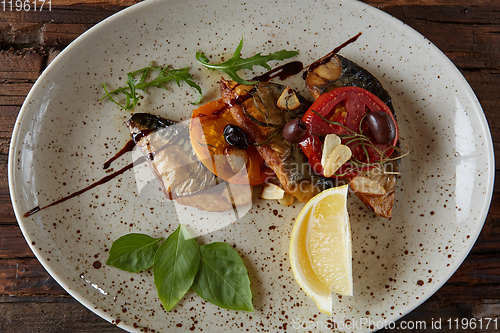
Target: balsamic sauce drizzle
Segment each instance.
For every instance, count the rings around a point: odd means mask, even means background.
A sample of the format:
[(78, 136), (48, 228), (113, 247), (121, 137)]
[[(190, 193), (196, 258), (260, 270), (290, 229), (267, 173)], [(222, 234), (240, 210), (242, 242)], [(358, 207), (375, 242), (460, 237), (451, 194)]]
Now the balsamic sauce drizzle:
[(299, 61), (293, 61), (275, 68), (259, 76), (252, 78), (252, 81), (268, 81), (277, 76), (282, 81), (301, 72), (304, 68), (303, 63)]
[[(26, 218), (44, 209), (48, 208), (66, 201), (72, 198), (80, 195), (100, 185), (104, 184), (127, 171), (127, 170), (131, 169), (136, 165), (146, 162), (146, 157), (140, 157), (135, 161), (129, 164), (117, 171), (113, 173), (108, 175), (84, 188), (49, 204), (43, 207), (37, 206), (31, 209), (22, 216)], [(113, 156), (110, 160), (103, 164), (103, 168), (105, 169), (115, 160), (119, 157), (127, 152), (132, 150), (135, 144), (131, 139), (114, 157)], [(133, 146), (130, 142), (134, 143)]]
[(332, 50), (331, 52), (307, 66), (309, 73), (310, 72), (322, 65), (327, 63), (341, 50), (348, 45), (353, 43), (361, 36), (362, 32), (359, 32), (358, 34), (351, 38)]
[(357, 39), (361, 36), (362, 32), (359, 32), (358, 34), (343, 43), (334, 49), (326, 55), (309, 65), (304, 67), (302, 62), (298, 61), (294, 61), (286, 63), (267, 72), (259, 76), (257, 76), (251, 79), (253, 81), (268, 81), (273, 78), (277, 77), (282, 81), (290, 77), (300, 73), (304, 69), (308, 69), (303, 74), (304, 80), (307, 75), (307, 73), (312, 71), (322, 65), (327, 63), (341, 50), (350, 44), (354, 43)]

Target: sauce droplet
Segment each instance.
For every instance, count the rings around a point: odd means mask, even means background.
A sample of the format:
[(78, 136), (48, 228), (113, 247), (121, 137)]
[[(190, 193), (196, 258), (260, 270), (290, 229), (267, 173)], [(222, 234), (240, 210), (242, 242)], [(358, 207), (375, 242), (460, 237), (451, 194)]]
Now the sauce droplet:
[(112, 158), (105, 162), (102, 166), (103, 169), (108, 169), (113, 161), (114, 161), (126, 153), (132, 151), (136, 144), (136, 142), (135, 141), (131, 139), (126, 144), (121, 150), (116, 153)]

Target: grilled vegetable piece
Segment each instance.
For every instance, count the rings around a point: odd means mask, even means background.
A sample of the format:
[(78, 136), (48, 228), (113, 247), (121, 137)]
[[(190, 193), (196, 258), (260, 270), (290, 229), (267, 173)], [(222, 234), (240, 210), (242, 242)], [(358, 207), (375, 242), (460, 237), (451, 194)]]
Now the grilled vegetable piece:
[(182, 124), (173, 122), (154, 115), (143, 113), (136, 113), (126, 123), (136, 144), (148, 161), (150, 167), (161, 185), (163, 191), (167, 198), (175, 200), (181, 204), (194, 207), (208, 211), (225, 211), (232, 208), (231, 200), (227, 198), (225, 182), (210, 172), (196, 156), (191, 145), (188, 128)]
[[(194, 110), (192, 116), (189, 128), (190, 130), (190, 137), (192, 146), (197, 156), (208, 169), (219, 177), (228, 182), (234, 184), (242, 184), (257, 185), (261, 184), (274, 174), (269, 168), (265, 166), (264, 161), (253, 145), (249, 145), (245, 133), (240, 130), (233, 130), (238, 126), (222, 99), (219, 99), (208, 103)], [(243, 146), (237, 147), (235, 146), (243, 142)]]
[(398, 164), (397, 161), (386, 162), (385, 168), (387, 172), (391, 172), (392, 173), (383, 173), (377, 169), (372, 170), (363, 176), (377, 183), (385, 190), (385, 194), (363, 193), (366, 191), (354, 191), (355, 195), (369, 208), (374, 211), (376, 215), (386, 218), (392, 217), (392, 212), (395, 200), (395, 192), (397, 181), (397, 175), (392, 172), (398, 172), (397, 171)]
[(384, 89), (382, 85), (370, 72), (353, 62), (339, 55), (335, 55), (330, 61), (317, 67), (312, 71), (308, 71), (305, 81), (306, 87), (316, 100), (322, 94), (339, 87), (348, 86), (353, 86), (365, 89), (375, 95), (387, 105), (394, 114), (394, 109), (392, 104), (392, 100), (388, 92)]
[(255, 145), (259, 153), (268, 165), (275, 173), (283, 189), (297, 198), (301, 202), (307, 201), (325, 187), (318, 185), (319, 177), (308, 166), (307, 159), (300, 149), (296, 144), (288, 142), (283, 138), (282, 131), (285, 124), (294, 118), (300, 119), (311, 103), (297, 93), (298, 100), (302, 103), (299, 107), (293, 110), (284, 110), (279, 107), (277, 101), (285, 89), (290, 89), (285, 86), (272, 83), (260, 82), (253, 86), (241, 85), (233, 81), (220, 80), (220, 90), (222, 98), (230, 110), (234, 118), (246, 134), (250, 142)]
[[(336, 88), (346, 86), (354, 86), (362, 88), (370, 92), (375, 95), (387, 105), (393, 114), (395, 113), (391, 98), (388, 92), (384, 89), (382, 85), (370, 72), (353, 62), (339, 55), (335, 55), (327, 62), (318, 66), (311, 71), (308, 71), (305, 81), (306, 87), (316, 100), (321, 95)], [(377, 172), (368, 172), (364, 176), (376, 182), (385, 189), (387, 193), (383, 195), (370, 194), (354, 191), (357, 197), (369, 208), (375, 212), (378, 216), (389, 218), (391, 217), (395, 199), (395, 189), (397, 180), (395, 175)], [(390, 162), (391, 169), (397, 168), (397, 162)], [(397, 152), (393, 154), (397, 157)]]
[(380, 144), (376, 141), (367, 124), (366, 118), (379, 111), (385, 113), (390, 120), (395, 124), (392, 113), (388, 107), (378, 97), (364, 89), (357, 87), (347, 86), (334, 89), (321, 95), (312, 105), (302, 119), (307, 125), (307, 134), (299, 143), (315, 172), (329, 177), (333, 174), (325, 174), (321, 163), (322, 157), (322, 148), (324, 135), (331, 134), (336, 134), (342, 137), (342, 143), (349, 147), (352, 152), (352, 157), (347, 164), (343, 165), (341, 170), (335, 173), (335, 177), (352, 177), (366, 170), (385, 161), (392, 152), (394, 147), (398, 140), (398, 130), (395, 125), (395, 135), (392, 141), (385, 144)]

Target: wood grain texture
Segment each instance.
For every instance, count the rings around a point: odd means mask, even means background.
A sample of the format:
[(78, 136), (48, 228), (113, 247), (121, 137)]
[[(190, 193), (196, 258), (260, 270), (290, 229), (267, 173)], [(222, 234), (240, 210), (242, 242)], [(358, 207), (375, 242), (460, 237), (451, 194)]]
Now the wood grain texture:
[[(122, 332), (118, 328), (96, 316), (73, 299), (52, 279), (33, 255), (18, 226), (13, 212), (8, 189), (7, 168), (8, 153), (11, 133), (19, 110), (29, 90), (42, 71), (59, 52), (83, 32), (112, 14), (139, 1), (135, 0), (52, 0), (52, 12), (0, 12), (0, 332)], [(499, 152), (500, 142), (500, 105), (498, 95), (500, 83), (500, 2), (496, 0), (365, 0), (364, 2), (381, 9), (417, 30), (443, 51), (459, 69), (472, 87), (482, 105), (492, 133), (495, 152)], [(485, 225), (471, 253), (448, 282), (423, 304), (399, 321), (422, 321), (430, 325), (431, 319), (496, 318), (500, 316), (500, 193), (500, 159), (496, 159), (496, 178), (493, 199)], [(381, 332), (418, 332), (423, 330), (396, 330), (386, 329)], [(452, 330), (445, 327), (440, 332), (466, 332), (467, 330)], [(475, 332), (496, 332), (492, 327)]]
[[(68, 297), (0, 297), (0, 332), (41, 332), (45, 333), (68, 332), (94, 332), (98, 333), (119, 332), (123, 331), (95, 315), (72, 298)], [(48, 316), (52, 316), (50, 322), (42, 319)]]

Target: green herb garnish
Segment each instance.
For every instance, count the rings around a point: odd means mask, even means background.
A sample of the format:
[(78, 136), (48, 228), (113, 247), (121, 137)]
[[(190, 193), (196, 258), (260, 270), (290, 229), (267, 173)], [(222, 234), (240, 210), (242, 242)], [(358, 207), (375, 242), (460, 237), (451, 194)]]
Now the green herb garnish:
[(181, 224), (165, 241), (160, 247), (157, 252), (154, 261), (154, 282), (160, 299), (165, 309), (168, 311), (172, 310), (175, 305), (187, 292), (190, 288), (193, 282), (198, 270), (200, 262), (200, 252), (198, 243)]
[[(107, 98), (124, 109), (129, 110), (134, 108), (142, 96), (142, 95), (137, 92), (139, 90), (145, 92), (147, 87), (156, 87), (167, 90), (168, 90), (164, 85), (173, 80), (180, 86), (180, 82), (183, 81), (187, 83), (192, 89), (199, 93), (199, 96), (197, 100), (190, 104), (197, 104), (201, 101), (202, 95), (202, 88), (194, 82), (193, 78), (186, 67), (178, 69), (168, 69), (168, 66), (160, 67), (161, 66), (154, 67), (151, 61), (148, 66), (127, 74), (127, 86), (118, 88), (112, 91), (108, 91), (105, 83), (102, 84), (105, 94), (100, 100), (101, 101)], [(112, 95), (122, 93), (126, 96), (126, 102), (124, 106), (113, 98)], [(157, 76), (152, 80), (146, 81), (152, 71), (159, 72)], [(139, 77), (138, 81), (135, 77)]]
[(293, 57), (299, 53), (296, 51), (291, 51), (283, 50), (267, 55), (262, 55), (259, 53), (249, 58), (241, 58), (240, 55), (243, 44), (243, 38), (242, 38), (232, 57), (228, 60), (219, 64), (210, 64), (208, 59), (203, 52), (196, 51), (196, 59), (205, 67), (209, 69), (222, 71), (229, 75), (232, 80), (244, 85), (251, 85), (255, 82), (250, 82), (243, 79), (236, 72), (243, 69), (253, 70), (253, 66), (260, 66), (269, 70), (272, 68), (266, 63), (272, 60), (284, 60)]
[(153, 266), (154, 258), (156, 252), (158, 248), (158, 243), (164, 238), (154, 238), (147, 235), (135, 233), (131, 233), (123, 236), (114, 241), (110, 249), (108, 259), (106, 264), (130, 272), (138, 272), (146, 270)]
[(200, 267), (193, 284), (192, 289), (205, 300), (223, 308), (234, 310), (238, 310), (253, 311), (252, 298), (250, 283), (245, 265), (239, 255), (229, 244), (221, 242), (215, 242), (200, 247), (201, 257)]
[(131, 272), (137, 272), (153, 267), (154, 282), (160, 299), (164, 308), (169, 312), (187, 292), (190, 288), (197, 293), (205, 300), (225, 309), (253, 311), (252, 296), (247, 270), (237, 251), (231, 246), (225, 243), (217, 242), (206, 245), (200, 247), (197, 242), (182, 224), (158, 247), (158, 244), (163, 238), (153, 238), (147, 235), (134, 233), (123, 236), (113, 242), (106, 264)]
[(201, 143), (197, 138), (197, 143), (202, 147), (206, 148), (208, 150), (214, 155), (216, 155), (216, 153), (215, 149), (217, 149), (217, 146), (211, 144), (205, 143), (206, 144)]

